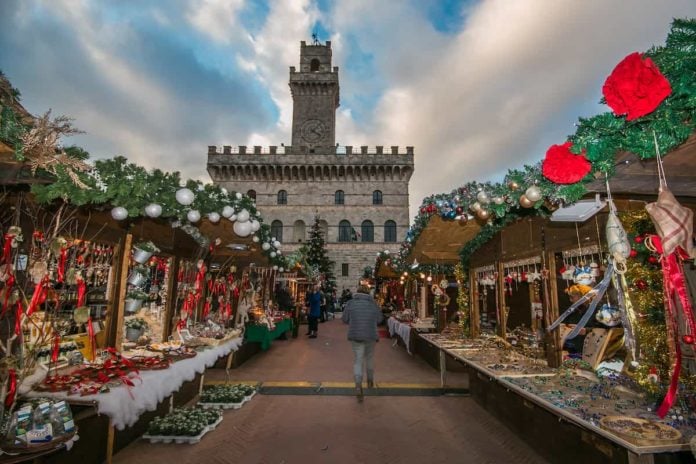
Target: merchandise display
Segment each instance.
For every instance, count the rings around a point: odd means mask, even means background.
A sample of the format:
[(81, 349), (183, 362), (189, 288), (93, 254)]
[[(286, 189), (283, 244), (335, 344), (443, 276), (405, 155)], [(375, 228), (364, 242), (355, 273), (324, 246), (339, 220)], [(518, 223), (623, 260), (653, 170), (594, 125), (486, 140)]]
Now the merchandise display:
[(198, 443), (203, 436), (208, 432), (214, 430), (222, 420), (222, 415), (220, 411), (212, 409), (192, 408), (177, 408), (170, 413), (163, 417), (157, 417), (151, 421), (148, 426), (147, 433), (142, 437), (153, 443), (175, 443), (179, 444), (183, 443), (192, 444)]
[(15, 453), (29, 453), (55, 446), (75, 439), (77, 431), (70, 407), (64, 400), (56, 401), (45, 398), (37, 398), (31, 401), (23, 403), (16, 408), (6, 426), (6, 432), (2, 445), (2, 449)]

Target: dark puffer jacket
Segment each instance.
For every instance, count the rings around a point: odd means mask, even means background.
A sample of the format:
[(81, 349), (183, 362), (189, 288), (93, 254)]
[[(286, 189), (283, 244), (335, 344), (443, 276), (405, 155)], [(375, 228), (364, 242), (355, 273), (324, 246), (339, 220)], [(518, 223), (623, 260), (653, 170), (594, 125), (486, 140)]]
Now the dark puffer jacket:
[(377, 325), (382, 321), (383, 316), (381, 311), (371, 296), (363, 293), (356, 293), (347, 303), (342, 317), (342, 321), (349, 324), (348, 336), (348, 340), (355, 341), (369, 341), (373, 340), (378, 341)]

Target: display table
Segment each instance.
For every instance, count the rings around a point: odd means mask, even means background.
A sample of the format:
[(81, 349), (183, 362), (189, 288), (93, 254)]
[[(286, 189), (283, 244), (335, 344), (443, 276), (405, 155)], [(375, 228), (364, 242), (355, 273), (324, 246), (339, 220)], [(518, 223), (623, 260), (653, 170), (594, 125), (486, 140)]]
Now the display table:
[[(450, 340), (440, 334), (420, 334), (419, 338), (440, 350), (440, 367), (443, 380), (446, 373), (445, 358), (452, 358), (469, 368), (471, 396), (489, 412), (504, 422), (546, 457), (553, 460), (563, 456), (564, 462), (626, 462), (630, 463), (679, 462), (684, 458), (691, 459), (688, 442), (696, 431), (686, 423), (677, 427), (683, 436), (683, 441), (675, 444), (640, 446), (601, 428), (597, 419), (606, 415), (635, 415), (658, 422), (659, 418), (647, 409), (637, 397), (622, 397), (616, 391), (598, 389), (599, 383), (593, 389), (592, 397), (582, 398), (579, 392), (588, 379), (578, 376), (569, 378), (557, 370), (546, 367), (536, 360), (517, 358), (502, 350), (498, 352), (480, 340)], [(558, 390), (564, 386), (568, 391)]]
[(401, 338), (405, 346), (408, 353), (412, 355), (412, 346), (411, 333), (414, 329), (412, 328), (410, 324), (402, 322), (391, 316), (387, 321), (388, 331), (389, 329), (389, 334), (392, 338), (396, 335)]
[(292, 319), (285, 319), (276, 323), (274, 330), (269, 330), (266, 325), (262, 325), (250, 324), (246, 326), (244, 337), (246, 342), (257, 342), (261, 344), (261, 347), (264, 351), (269, 349), (273, 341), (293, 329), (293, 323)]

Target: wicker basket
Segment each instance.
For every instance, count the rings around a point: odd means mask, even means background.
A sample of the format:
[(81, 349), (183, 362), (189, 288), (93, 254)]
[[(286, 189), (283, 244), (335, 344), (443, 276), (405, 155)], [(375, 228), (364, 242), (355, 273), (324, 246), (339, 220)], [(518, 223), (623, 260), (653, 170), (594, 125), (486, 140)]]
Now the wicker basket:
[(54, 449), (57, 450), (65, 443), (72, 439), (78, 431), (76, 426), (72, 434), (61, 436), (47, 443), (33, 444), (25, 446), (18, 446), (7, 443), (3, 443), (0, 445), (0, 449), (5, 452), (11, 454), (26, 454), (43, 453)]

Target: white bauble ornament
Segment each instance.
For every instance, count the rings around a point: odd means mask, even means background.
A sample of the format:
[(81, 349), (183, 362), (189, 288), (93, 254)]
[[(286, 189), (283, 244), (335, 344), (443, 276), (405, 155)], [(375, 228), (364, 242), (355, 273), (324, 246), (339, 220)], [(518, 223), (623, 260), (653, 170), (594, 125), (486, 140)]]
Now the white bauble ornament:
[(478, 202), (473, 202), (475, 203), (471, 204), (470, 209), (475, 212), (479, 211), (481, 208), (481, 204)]
[(222, 216), (226, 218), (230, 218), (234, 213), (234, 208), (228, 205), (227, 205), (223, 207), (222, 212)]
[(274, 248), (279, 249), (280, 249), (281, 245), (281, 243), (277, 240), (273, 242), (273, 244)]
[(484, 205), (489, 203), (490, 202), (490, 198), (487, 193), (487, 192), (482, 190), (478, 192), (477, 197), (478, 202), (479, 202)]
[(528, 200), (535, 202), (539, 201), (542, 197), (542, 195), (541, 191), (538, 186), (534, 185), (532, 186), (531, 186), (526, 190), (525, 194)]
[(221, 193), (225, 195), (229, 194), (228, 193), (228, 190), (227, 189), (223, 187), (222, 189), (221, 187)]
[(212, 212), (208, 214), (208, 218), (210, 222), (215, 223), (219, 222), (220, 218), (220, 214), (216, 212)]
[(194, 223), (199, 221), (201, 217), (200, 211), (196, 210), (192, 210), (187, 213), (187, 217), (188, 221)]
[(254, 219), (254, 220), (251, 221), (252, 229), (252, 231), (256, 232), (257, 231), (260, 229), (260, 225), (259, 221), (258, 221)]
[(247, 221), (248, 222), (240, 222), (238, 221), (234, 223), (233, 229), (236, 234), (241, 237), (246, 237), (251, 234), (252, 230), (251, 229), (251, 223)]
[(278, 270), (281, 272), (284, 272), (284, 268), (282, 267), (281, 266)]
[(502, 197), (494, 197), (493, 200), (494, 203), (498, 205), (500, 205), (504, 203), (505, 201), (506, 200)]
[(195, 198), (194, 193), (190, 189), (186, 188), (181, 189), (177, 190), (175, 196), (178, 203), (185, 206), (192, 204)]
[(276, 250), (277, 255), (281, 255), (282, 254), (281, 250)]
[(242, 209), (237, 215), (237, 221), (241, 222), (245, 222), (249, 221), (250, 216), (249, 212), (245, 209)]
[(236, 198), (240, 200), (241, 200), (243, 196), (242, 193), (238, 192), (236, 192)]
[(275, 258), (277, 255), (275, 251), (271, 251), (273, 252), (270, 252), (270, 256), (271, 258)]
[(155, 218), (159, 217), (162, 213), (162, 209), (161, 205), (155, 203), (151, 203), (145, 207), (145, 213), (148, 217)]
[(264, 242), (262, 245), (262, 249), (265, 251), (268, 251), (271, 247), (271, 246), (268, 242)]
[(127, 218), (128, 216), (128, 211), (123, 207), (117, 206), (119, 207), (114, 207), (111, 211), (111, 215), (113, 219), (118, 220), (123, 220)]
[(228, 219), (229, 219), (229, 221), (233, 222), (237, 220), (237, 216), (236, 214), (232, 214)]
[(273, 268), (274, 270), (278, 270), (280, 268), (276, 265), (274, 265)]
[(258, 243), (260, 240), (258, 236), (254, 236), (253, 239), (252, 239), (254, 243)]

